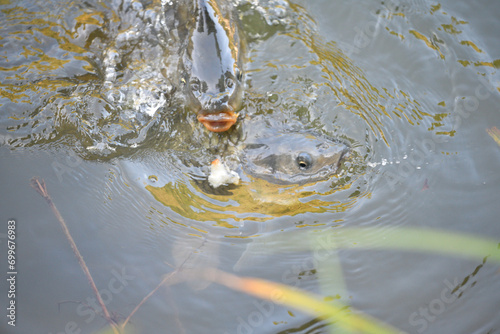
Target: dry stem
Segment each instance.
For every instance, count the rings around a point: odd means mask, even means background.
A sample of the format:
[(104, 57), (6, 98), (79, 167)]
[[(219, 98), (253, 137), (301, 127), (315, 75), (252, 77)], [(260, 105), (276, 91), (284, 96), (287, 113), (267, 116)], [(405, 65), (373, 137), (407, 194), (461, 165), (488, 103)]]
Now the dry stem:
[(111, 318), (110, 314), (106, 307), (98, 290), (90, 273), (88, 268), (73, 239), (62, 216), (53, 202), (48, 192), (44, 181), (34, 177), (31, 181), (31, 186), (46, 200), (60, 224), (66, 237), (69, 242), (74, 253), (77, 258), (80, 265), (86, 276), (89, 283), (97, 298), (99, 304), (103, 311), (104, 316), (110, 325), (112, 329), (115, 334), (119, 334), (120, 332), (115, 322)]

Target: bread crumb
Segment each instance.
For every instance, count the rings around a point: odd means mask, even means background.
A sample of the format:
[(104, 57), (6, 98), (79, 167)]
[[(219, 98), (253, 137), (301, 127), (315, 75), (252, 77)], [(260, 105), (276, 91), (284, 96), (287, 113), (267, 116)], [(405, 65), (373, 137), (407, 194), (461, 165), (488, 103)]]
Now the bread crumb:
[(236, 172), (229, 170), (229, 168), (218, 159), (215, 159), (211, 165), (211, 172), (208, 178), (209, 183), (213, 188), (217, 188), (223, 185), (235, 184), (239, 184), (240, 177)]

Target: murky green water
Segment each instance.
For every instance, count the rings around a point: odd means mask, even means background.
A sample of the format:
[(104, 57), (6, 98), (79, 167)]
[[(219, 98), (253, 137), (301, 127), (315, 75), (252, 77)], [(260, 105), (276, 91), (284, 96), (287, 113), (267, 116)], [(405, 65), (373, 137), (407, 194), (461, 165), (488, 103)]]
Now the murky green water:
[[(430, 2), (425, 0), (393, 1), (236, 1), (247, 41), (246, 90), (237, 128), (225, 134), (209, 133), (184, 106), (184, 99), (178, 88), (178, 51), (181, 45), (169, 27), (160, 2), (109, 1), (67, 2), (0, 0), (0, 180), (2, 272), (7, 273), (7, 220), (17, 221), (17, 320), (15, 329), (2, 319), (0, 329), (6, 333), (94, 333), (106, 327), (106, 320), (92, 311), (96, 299), (49, 206), (28, 184), (34, 175), (43, 178), (114, 318), (124, 321), (137, 304), (176, 268), (215, 267), (238, 275), (259, 277), (334, 298), (409, 333), (495, 333), (500, 330), (499, 266), (491, 261), (394, 250), (340, 250), (323, 259), (314, 258), (314, 237), (331, 230), (340, 233), (350, 227), (373, 228), (373, 239), (382, 240), (388, 232), (399, 227), (428, 228), (500, 239), (498, 203), (500, 148), (489, 130), (500, 125), (500, 61), (498, 5), (494, 0), (474, 3), (463, 1)], [(328, 324), (285, 306), (270, 304), (215, 284), (197, 280), (163, 286), (138, 309), (128, 327), (138, 333), (328, 333)], [(353, 152), (338, 176), (307, 185), (278, 185), (245, 175), (240, 185), (214, 190), (205, 182), (212, 159), (229, 158), (242, 142), (264, 128), (279, 131), (312, 131), (345, 141)], [(6, 306), (8, 288), (4, 279), (0, 284), (0, 301)]]

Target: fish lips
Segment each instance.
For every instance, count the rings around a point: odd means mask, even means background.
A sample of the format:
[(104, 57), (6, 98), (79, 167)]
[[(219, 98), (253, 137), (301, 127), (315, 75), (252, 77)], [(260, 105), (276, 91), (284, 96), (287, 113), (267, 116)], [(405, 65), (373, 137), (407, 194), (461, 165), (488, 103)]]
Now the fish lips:
[(237, 122), (238, 114), (230, 110), (218, 112), (212, 113), (208, 113), (200, 112), (197, 117), (198, 121), (200, 121), (209, 131), (216, 132), (224, 132), (228, 130)]

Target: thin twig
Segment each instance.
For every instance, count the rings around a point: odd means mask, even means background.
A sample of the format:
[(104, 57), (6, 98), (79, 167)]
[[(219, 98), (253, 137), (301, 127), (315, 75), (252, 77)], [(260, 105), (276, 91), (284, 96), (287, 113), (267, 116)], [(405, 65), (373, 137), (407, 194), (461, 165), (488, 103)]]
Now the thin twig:
[(182, 271), (185, 264), (195, 252), (199, 250), (206, 242), (206, 239), (200, 246), (190, 252), (180, 265), (172, 272), (165, 276), (161, 282), (149, 293), (141, 300), (137, 306), (133, 309), (129, 315), (121, 325), (122, 331), (131, 318), (144, 303), (163, 285), (172, 278), (174, 277)]
[(69, 242), (74, 253), (77, 258), (80, 265), (86, 276), (89, 283), (97, 298), (99, 304), (103, 311), (104, 316), (110, 325), (112, 329), (115, 334), (119, 334), (120, 332), (116, 323), (112, 320), (109, 312), (106, 307), (96, 286), (87, 266), (76, 245), (71, 235), (63, 218), (55, 205), (52, 200), (48, 192), (44, 181), (34, 177), (31, 181), (31, 186), (46, 200), (60, 224), (66, 237)]
[(130, 319), (137, 311), (154, 293), (166, 282), (179, 271), (177, 269), (166, 276), (165, 277), (149, 294), (145, 296), (137, 306), (133, 309), (129, 315), (121, 325), (121, 329), (123, 330), (126, 325), (129, 321)]

